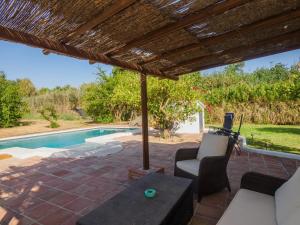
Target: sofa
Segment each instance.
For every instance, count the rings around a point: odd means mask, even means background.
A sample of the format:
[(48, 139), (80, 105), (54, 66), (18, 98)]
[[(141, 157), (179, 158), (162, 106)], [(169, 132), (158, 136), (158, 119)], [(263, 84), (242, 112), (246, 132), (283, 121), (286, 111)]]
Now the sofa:
[(288, 180), (252, 172), (247, 173), (242, 177), (240, 190), (237, 193), (222, 216), (217, 225), (300, 225), (300, 171), (299, 167), (292, 177)]

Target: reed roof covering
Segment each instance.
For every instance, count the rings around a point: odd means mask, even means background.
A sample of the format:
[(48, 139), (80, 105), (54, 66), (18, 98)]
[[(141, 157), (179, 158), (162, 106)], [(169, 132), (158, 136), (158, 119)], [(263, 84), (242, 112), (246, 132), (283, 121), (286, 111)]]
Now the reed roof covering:
[(114, 65), (148, 74), (175, 79), (182, 74), (281, 52), (300, 48), (300, 0), (139, 0), (0, 0), (0, 39), (21, 43), (44, 49), (45, 54), (56, 53), (103, 63)]

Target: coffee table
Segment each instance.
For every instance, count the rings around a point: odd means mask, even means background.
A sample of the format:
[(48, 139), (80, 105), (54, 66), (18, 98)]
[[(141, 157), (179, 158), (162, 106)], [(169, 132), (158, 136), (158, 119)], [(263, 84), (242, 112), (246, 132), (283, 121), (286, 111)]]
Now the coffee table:
[[(193, 201), (192, 180), (155, 173), (146, 176), (135, 182), (129, 187), (91, 212), (81, 218), (77, 221), (77, 225), (187, 225), (193, 214)], [(153, 188), (157, 190), (157, 195), (153, 198), (149, 199), (144, 196), (144, 190), (148, 188)]]

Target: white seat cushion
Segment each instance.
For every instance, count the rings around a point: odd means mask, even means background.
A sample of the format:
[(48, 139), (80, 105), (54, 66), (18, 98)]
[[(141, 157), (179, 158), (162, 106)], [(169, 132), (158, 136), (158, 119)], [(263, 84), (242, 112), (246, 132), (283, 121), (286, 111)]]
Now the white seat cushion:
[(224, 136), (207, 133), (206, 132), (203, 136), (202, 141), (200, 145), (197, 157), (197, 159), (201, 160), (205, 157), (210, 156), (224, 156), (226, 153), (228, 142), (229, 139), (228, 136)]
[(300, 223), (300, 219), (299, 214), (300, 216), (300, 208), (296, 208), (294, 212), (295, 213), (293, 213), (281, 224), (279, 225), (299, 225)]
[(297, 214), (298, 218), (298, 221), (300, 221), (300, 215), (299, 211), (300, 207), (300, 169), (299, 167), (292, 177), (279, 188), (275, 193), (276, 213), (277, 222), (279, 225), (283, 225), (291, 216), (296, 216), (291, 214)]
[(178, 161), (176, 162), (176, 166), (182, 170), (186, 171), (187, 172), (196, 176), (198, 176), (199, 169), (200, 163), (200, 161), (196, 159), (191, 159), (193, 160), (186, 160)]
[(276, 221), (275, 210), (275, 200), (273, 196), (260, 193), (252, 191), (245, 189), (240, 189), (233, 199), (223, 215), (217, 224), (218, 225), (277, 225)]

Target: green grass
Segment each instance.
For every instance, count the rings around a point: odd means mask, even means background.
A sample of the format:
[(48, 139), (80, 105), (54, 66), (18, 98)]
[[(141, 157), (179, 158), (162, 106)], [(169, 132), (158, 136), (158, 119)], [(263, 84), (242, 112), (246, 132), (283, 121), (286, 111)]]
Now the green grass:
[[(256, 148), (272, 150), (293, 153), (300, 154), (300, 126), (294, 125), (281, 125), (259, 124), (243, 124), (241, 130), (241, 135), (245, 136), (247, 140), (247, 144)], [(238, 125), (234, 125), (234, 130), (238, 129)]]

